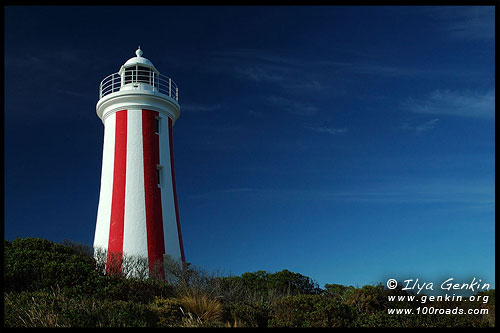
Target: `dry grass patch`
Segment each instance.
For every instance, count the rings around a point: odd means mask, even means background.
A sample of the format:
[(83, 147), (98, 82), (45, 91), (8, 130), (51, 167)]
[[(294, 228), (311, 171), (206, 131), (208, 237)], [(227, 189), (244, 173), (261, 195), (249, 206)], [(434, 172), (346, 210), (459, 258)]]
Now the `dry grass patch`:
[(183, 312), (188, 314), (189, 321), (192, 321), (201, 324), (211, 322), (216, 322), (221, 320), (222, 316), (222, 305), (217, 299), (210, 298), (203, 294), (199, 295), (193, 294), (184, 296), (179, 300)]

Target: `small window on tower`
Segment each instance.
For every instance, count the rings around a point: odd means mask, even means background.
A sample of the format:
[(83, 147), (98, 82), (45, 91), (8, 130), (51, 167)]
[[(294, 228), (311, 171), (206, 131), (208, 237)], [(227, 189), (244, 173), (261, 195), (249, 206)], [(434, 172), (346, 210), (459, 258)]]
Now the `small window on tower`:
[(155, 127), (155, 134), (159, 134), (160, 132), (160, 119), (159, 117), (155, 117), (154, 125)]
[(157, 184), (159, 188), (161, 185), (161, 172), (162, 166), (157, 166)]

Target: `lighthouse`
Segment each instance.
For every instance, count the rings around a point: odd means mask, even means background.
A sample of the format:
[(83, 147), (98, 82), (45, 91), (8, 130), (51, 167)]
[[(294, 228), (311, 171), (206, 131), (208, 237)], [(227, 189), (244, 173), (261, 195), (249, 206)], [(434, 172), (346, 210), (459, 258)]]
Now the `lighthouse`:
[(119, 261), (125, 257), (136, 257), (147, 258), (150, 273), (156, 268), (163, 267), (164, 256), (169, 255), (175, 260), (185, 261), (181, 232), (175, 178), (172, 128), (180, 114), (178, 87), (172, 79), (160, 73), (139, 47), (135, 52), (136, 56), (129, 59), (121, 67), (117, 73), (113, 73), (102, 80), (99, 87), (99, 99), (96, 106), (96, 111), (104, 126), (104, 135), (101, 183), (94, 242), (94, 252), (98, 249), (106, 254), (106, 268), (111, 267), (113, 259)]

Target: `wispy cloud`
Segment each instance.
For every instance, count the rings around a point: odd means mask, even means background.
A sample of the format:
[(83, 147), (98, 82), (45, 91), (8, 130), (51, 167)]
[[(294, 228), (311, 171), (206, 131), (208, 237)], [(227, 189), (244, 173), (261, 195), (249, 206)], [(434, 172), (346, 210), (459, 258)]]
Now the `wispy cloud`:
[(36, 53), (32, 52), (20, 52), (14, 56), (10, 54), (6, 54), (5, 61), (5, 69), (15, 71), (19, 73), (29, 72), (35, 78), (34, 72), (38, 75), (44, 75), (40, 78), (47, 81), (47, 77), (51, 78), (59, 76), (63, 79), (69, 80), (75, 76), (68, 75), (68, 71), (72, 68), (75, 74), (85, 75), (86, 71), (74, 71), (79, 66), (94, 67), (102, 61), (99, 57), (93, 54), (89, 54), (87, 50), (72, 49), (66, 48), (56, 48), (54, 49), (37, 51)]
[(187, 104), (183, 103), (182, 106), (182, 110), (184, 111), (201, 112), (205, 112), (217, 110), (221, 108), (220, 104), (209, 105), (201, 104)]
[(298, 116), (312, 116), (318, 112), (318, 108), (310, 104), (305, 104), (301, 102), (291, 99), (279, 96), (270, 96), (266, 98), (270, 104), (281, 109)]
[(433, 119), (429, 120), (419, 124), (412, 124), (409, 122), (405, 122), (400, 125), (400, 128), (404, 130), (413, 132), (418, 133), (422, 133), (427, 132), (433, 130), (436, 126), (439, 121), (438, 117)]
[(361, 188), (355, 188), (342, 190), (330, 189), (320, 189), (316, 190), (285, 188), (257, 188), (247, 187), (223, 189), (192, 195), (191, 199), (226, 199), (226, 195), (244, 195), (252, 199), (275, 200), (307, 200), (346, 201), (363, 203), (392, 204), (416, 203), (421, 204), (435, 203), (448, 204), (458, 204), (463, 208), (467, 207), (475, 209), (494, 209), (495, 200), (494, 187), (491, 183), (481, 180), (476, 181), (470, 180), (435, 180), (426, 180), (403, 182), (392, 182), (387, 184), (371, 185), (365, 185)]
[(210, 71), (221, 72), (231, 75), (241, 80), (257, 84), (273, 85), (281, 91), (291, 94), (303, 94), (320, 92), (330, 88), (330, 83), (318, 74), (315, 62), (302, 59), (296, 55), (286, 54), (280, 54), (276, 52), (271, 52), (267, 50), (249, 49), (231, 49), (233, 50), (220, 51), (213, 54), (207, 67)]
[(463, 117), (486, 118), (495, 118), (495, 99), (494, 90), (492, 89), (485, 92), (452, 91), (450, 90), (437, 90), (419, 100), (411, 98), (402, 103), (402, 108), (415, 113), (426, 114), (436, 114)]
[(324, 126), (318, 126), (306, 125), (303, 127), (309, 130), (321, 133), (324, 133), (332, 135), (340, 135), (344, 134), (348, 132), (347, 128), (336, 128)]
[(244, 79), (257, 82), (281, 82), (285, 80), (285, 74), (281, 68), (277, 68), (277, 66), (270, 66), (256, 65), (252, 64), (244, 67), (238, 68), (235, 71)]
[(354, 62), (327, 61), (323, 61), (322, 64), (338, 71), (346, 73), (362, 75), (373, 75), (387, 77), (396, 77), (411, 76), (420, 75), (426, 72), (425, 70), (381, 64), (372, 63)]
[(85, 91), (81, 91), (69, 89), (56, 89), (55, 91), (59, 94), (65, 95), (67, 96), (85, 99), (92, 100), (94, 101), (96, 98), (96, 96)]
[(248, 115), (253, 117), (257, 117), (259, 118), (264, 116), (264, 113), (263, 112), (252, 109), (248, 110), (247, 113)]
[(454, 69), (438, 68), (423, 68), (407, 66), (399, 66), (382, 62), (375, 62), (366, 60), (346, 61), (333, 57), (320, 59), (304, 58), (294, 54), (272, 52), (268, 50), (254, 49), (233, 49), (213, 53), (206, 68), (211, 71), (227, 73), (245, 81), (278, 85), (280, 89), (292, 93), (310, 93), (328, 91), (329, 94), (343, 92), (339, 87), (339, 83), (353, 75), (364, 76), (390, 77), (427, 78), (436, 76), (457, 77), (470, 77), (478, 74), (473, 69), (458, 71)]
[(441, 24), (441, 28), (444, 33), (451, 38), (463, 40), (493, 40), (495, 36), (495, 6), (460, 6), (454, 7), (449, 6), (437, 9), (435, 17)]

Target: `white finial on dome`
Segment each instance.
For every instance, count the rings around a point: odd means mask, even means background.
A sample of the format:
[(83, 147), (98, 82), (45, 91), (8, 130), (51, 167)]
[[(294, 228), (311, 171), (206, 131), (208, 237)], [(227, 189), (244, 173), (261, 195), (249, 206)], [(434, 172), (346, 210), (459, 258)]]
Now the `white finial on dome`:
[(142, 57), (143, 52), (140, 48), (140, 46), (138, 46), (138, 48), (135, 53), (136, 53), (137, 58), (138, 57)]
[(138, 65), (138, 64), (142, 65), (146, 65), (146, 67), (149, 67), (153, 69), (157, 72), (156, 68), (154, 66), (151, 62), (151, 61), (143, 57), (143, 51), (142, 51), (140, 46), (139, 45), (137, 49), (135, 52), (136, 56), (129, 59), (125, 63), (122, 67), (126, 67)]

